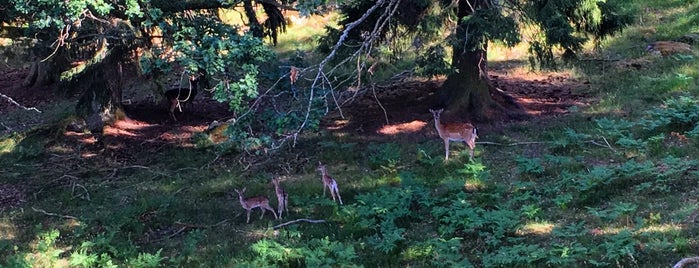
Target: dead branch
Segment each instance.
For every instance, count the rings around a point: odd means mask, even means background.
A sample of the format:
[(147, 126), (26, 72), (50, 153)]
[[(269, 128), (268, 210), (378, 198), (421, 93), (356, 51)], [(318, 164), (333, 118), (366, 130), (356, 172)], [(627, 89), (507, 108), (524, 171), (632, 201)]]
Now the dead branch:
[(495, 142), (490, 142), (484, 141), (482, 142), (476, 142), (476, 144), (492, 145), (503, 146), (514, 146), (523, 145), (538, 144), (542, 144), (551, 143), (549, 142), (540, 142), (536, 141), (530, 142), (517, 142), (506, 144), (499, 143)]
[[(77, 197), (81, 197), (89, 201), (91, 200), (89, 192), (86, 187), (80, 184), (73, 182), (72, 191), (71, 189), (71, 194), (73, 197), (73, 199)], [(84, 194), (75, 194), (75, 190), (76, 186), (80, 188), (84, 191)]]
[(291, 221), (274, 226), (273, 229), (276, 230), (280, 228), (284, 227), (288, 225), (295, 224), (300, 222), (317, 223), (324, 223), (327, 221), (323, 220), (304, 219), (297, 219), (292, 221)]
[(387, 114), (387, 112), (385, 108), (380, 101), (377, 95), (376, 96), (376, 92), (374, 84), (372, 84), (372, 92), (375, 99), (378, 105), (379, 105), (383, 112), (385, 120), (387, 125), (390, 124)]
[(686, 267), (689, 265), (695, 264), (699, 264), (699, 257), (688, 257), (690, 258), (685, 258), (676, 263), (672, 268), (681, 268)]
[(50, 216), (62, 218), (68, 219), (79, 220), (78, 218), (73, 216), (67, 215), (62, 215), (54, 213), (51, 213), (41, 209), (39, 209), (32, 207), (32, 211), (33, 210), (36, 212), (38, 212), (48, 216)]
[(302, 123), (298, 128), (296, 132), (293, 136), (293, 143), (295, 146), (298, 135), (305, 127), (308, 122), (311, 113), (313, 101), (313, 97), (315, 88), (320, 80), (326, 81), (322, 77), (324, 76), (323, 71), (324, 67), (334, 58), (339, 48), (344, 42), (347, 38), (350, 31), (363, 22), (375, 11), (384, 4), (385, 0), (379, 0), (370, 8), (357, 20), (347, 25), (339, 39), (337, 43), (333, 47), (329, 55), (324, 58), (318, 66), (318, 72), (310, 88), (310, 92), (309, 96), (308, 105), (304, 119)]
[(43, 113), (41, 111), (34, 107), (27, 107), (20, 104), (10, 97), (1, 93), (0, 92), (0, 97), (4, 98), (5, 99), (12, 104), (25, 110), (31, 110), (35, 111), (39, 113)]
[(230, 219), (226, 219), (224, 220), (212, 225), (205, 225), (193, 224), (185, 223), (178, 221), (175, 222), (175, 224), (183, 226), (188, 228), (199, 229), (206, 229), (215, 227), (223, 224), (224, 223), (228, 222)]

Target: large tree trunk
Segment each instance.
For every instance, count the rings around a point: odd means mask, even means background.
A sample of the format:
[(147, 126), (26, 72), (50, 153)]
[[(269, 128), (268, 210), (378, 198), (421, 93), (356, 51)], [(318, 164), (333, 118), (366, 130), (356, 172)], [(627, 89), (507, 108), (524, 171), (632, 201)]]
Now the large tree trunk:
[[(446, 107), (451, 113), (463, 118), (480, 122), (485, 122), (499, 119), (520, 118), (526, 116), (521, 108), (514, 100), (491, 85), (488, 76), (487, 43), (484, 36), (479, 36), (466, 25), (461, 24), (457, 27), (456, 35), (464, 40), (454, 43), (452, 55), (452, 65), (456, 72), (448, 76), (438, 94), (438, 101), (437, 106)], [(473, 9), (487, 8), (490, 0), (469, 0), (459, 2), (458, 11), (459, 21), (468, 16), (473, 15)]]

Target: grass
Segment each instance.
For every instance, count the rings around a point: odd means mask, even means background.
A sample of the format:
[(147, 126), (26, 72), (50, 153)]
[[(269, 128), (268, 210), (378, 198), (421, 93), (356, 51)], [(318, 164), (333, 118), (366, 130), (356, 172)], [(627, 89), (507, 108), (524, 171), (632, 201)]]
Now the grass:
[[(697, 132), (699, 106), (693, 101), (699, 92), (696, 56), (655, 58), (642, 53), (644, 40), (674, 39), (686, 32), (699, 31), (696, 17), (681, 14), (695, 14), (699, 4), (691, 1), (637, 1), (657, 7), (617, 38), (604, 41), (601, 49), (588, 55), (592, 59), (568, 70), (590, 80), (590, 91), (599, 101), (560, 117), (507, 124), (497, 133), (483, 133), (479, 140), (507, 144), (525, 140), (539, 143), (512, 146), (478, 145), (475, 162), (469, 162), (466, 146), (452, 145), (454, 159), (444, 164), (442, 143), (438, 139), (369, 141), (358, 135), (335, 136), (326, 132), (305, 134), (294, 151), (277, 153), (269, 162), (248, 166), (244, 158), (219, 154), (211, 148), (148, 148), (125, 155), (109, 151), (95, 157), (82, 157), (80, 148), (56, 131), (54, 125), (6, 136), (0, 141), (0, 188), (9, 185), (23, 189), (25, 201), (0, 212), (0, 266), (129, 266), (133, 267), (184, 266), (224, 267), (233, 266), (354, 266), (555, 266), (611, 266), (666, 267), (697, 252), (699, 228), (694, 225), (697, 218)], [(247, 193), (272, 196), (271, 177), (283, 175), (283, 184), (290, 193), (290, 218), (276, 221), (269, 215), (260, 220), (256, 209), (248, 225), (233, 189), (247, 188)], [(338, 206), (323, 192), (316, 166), (320, 159), (338, 181), (345, 206)], [(272, 226), (297, 218), (324, 219), (326, 223), (290, 225), (275, 231)], [(645, 57), (649, 62), (640, 69), (617, 67), (615, 61)], [(279, 50), (291, 51), (300, 48), (294, 45)], [(659, 31), (646, 35), (652, 24)]]

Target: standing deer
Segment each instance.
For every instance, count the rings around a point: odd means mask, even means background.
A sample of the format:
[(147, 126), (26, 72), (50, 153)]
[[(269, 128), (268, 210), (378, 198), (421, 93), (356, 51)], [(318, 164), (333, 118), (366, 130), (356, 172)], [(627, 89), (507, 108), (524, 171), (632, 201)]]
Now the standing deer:
[(449, 159), (449, 145), (450, 141), (462, 141), (466, 143), (470, 149), (470, 155), (469, 160), (472, 160), (474, 156), (475, 141), (478, 137), (476, 127), (469, 123), (450, 123), (444, 124), (440, 122), (440, 116), (444, 109), (434, 110), (428, 110), (432, 113), (435, 123), (435, 127), (441, 139), (443, 139), (445, 147), (445, 161)]
[(329, 175), (325, 166), (319, 161), (318, 171), (322, 172), (321, 173), (322, 180), (323, 184), (324, 195), (325, 197), (326, 188), (330, 190), (333, 200), (334, 202), (336, 199), (336, 195), (339, 202), (341, 206), (343, 204), (339, 191), (338, 185), (335, 179)]
[(174, 121), (177, 121), (173, 111), (177, 108), (181, 114), (182, 110), (181, 104), (185, 103), (192, 102), (198, 92), (199, 81), (200, 76), (189, 78), (189, 86), (187, 87), (178, 86), (170, 89), (165, 92), (165, 97), (167, 101), (170, 115)]
[(244, 194), (246, 187), (241, 190), (235, 189), (238, 194), (240, 203), (243, 208), (247, 211), (247, 218), (246, 223), (249, 223), (250, 219), (251, 210), (258, 207), (262, 210), (262, 214), (260, 218), (261, 220), (265, 214), (265, 210), (270, 210), (274, 215), (276, 220), (278, 219), (277, 215), (274, 210), (270, 207), (268, 198), (263, 196), (244, 198)]
[(273, 178), (272, 182), (274, 185), (275, 189), (275, 193), (277, 197), (278, 203), (278, 208), (277, 213), (278, 211), (279, 218), (282, 218), (283, 210), (285, 209), (288, 215), (288, 194), (285, 189), (280, 186), (279, 182), (280, 182), (278, 178)]

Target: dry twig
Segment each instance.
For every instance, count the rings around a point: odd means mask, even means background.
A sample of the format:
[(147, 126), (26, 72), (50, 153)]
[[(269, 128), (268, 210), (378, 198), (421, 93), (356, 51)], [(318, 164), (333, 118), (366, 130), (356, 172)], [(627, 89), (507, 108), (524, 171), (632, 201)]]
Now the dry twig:
[(297, 219), (292, 221), (291, 221), (274, 226), (273, 229), (276, 230), (285, 226), (298, 223), (300, 222), (319, 223), (324, 223), (327, 221), (323, 220), (304, 219)]
[(73, 216), (67, 215), (62, 215), (54, 213), (51, 213), (41, 209), (39, 209), (32, 207), (32, 211), (33, 210), (36, 212), (38, 212), (48, 216), (50, 216), (62, 218), (68, 219), (79, 220), (78, 218)]
[(10, 97), (1, 93), (0, 92), (0, 97), (1, 97), (5, 99), (12, 104), (25, 110), (32, 110), (37, 112), (38, 113), (42, 113), (41, 111), (34, 107), (28, 107), (24, 106), (16, 101)]

